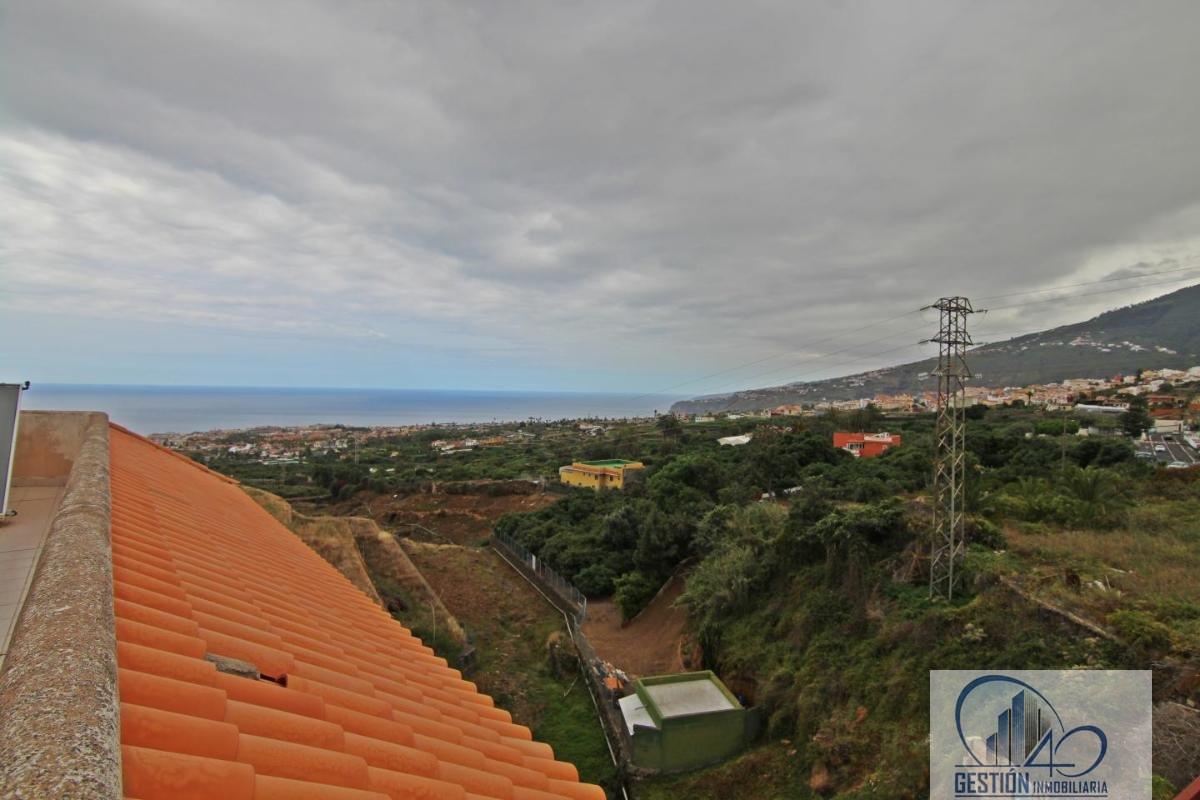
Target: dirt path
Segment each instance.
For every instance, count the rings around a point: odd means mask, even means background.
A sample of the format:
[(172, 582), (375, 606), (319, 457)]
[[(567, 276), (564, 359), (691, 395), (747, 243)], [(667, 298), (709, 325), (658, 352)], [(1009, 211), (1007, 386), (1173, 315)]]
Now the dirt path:
[(683, 671), (680, 646), (686, 613), (671, 606), (683, 590), (684, 580), (676, 575), (641, 613), (622, 628), (620, 612), (611, 600), (589, 601), (587, 618), (582, 630), (600, 657), (633, 676), (643, 676)]

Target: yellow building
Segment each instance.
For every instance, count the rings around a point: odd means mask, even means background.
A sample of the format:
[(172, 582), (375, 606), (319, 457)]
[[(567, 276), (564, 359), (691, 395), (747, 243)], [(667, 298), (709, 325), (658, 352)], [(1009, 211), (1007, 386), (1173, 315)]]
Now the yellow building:
[(618, 459), (578, 462), (559, 468), (560, 480), (563, 484), (594, 489), (623, 489), (626, 483), (628, 472), (645, 469), (640, 461), (630, 461)]

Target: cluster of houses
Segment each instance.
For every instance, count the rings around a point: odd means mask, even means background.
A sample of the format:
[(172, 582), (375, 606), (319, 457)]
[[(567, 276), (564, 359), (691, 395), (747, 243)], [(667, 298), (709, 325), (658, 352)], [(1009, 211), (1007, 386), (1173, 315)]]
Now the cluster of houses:
[(431, 442), (431, 447), (443, 454), (449, 454), (472, 451), (480, 447), (491, 447), (502, 446), (510, 442), (508, 437), (502, 435), (482, 438), (469, 438), (449, 440), (438, 439)]
[[(184, 434), (176, 433), (151, 434), (148, 438), (165, 447), (214, 456), (241, 456), (272, 464), (297, 463), (306, 456), (340, 455), (347, 456), (369, 442), (406, 436), (440, 426), (416, 425), (351, 428), (335, 425), (314, 425), (290, 427), (263, 427), (247, 429), (222, 429)], [(442, 453), (468, 452), (481, 447), (493, 447), (536, 437), (533, 433), (520, 430), (493, 436), (474, 438), (439, 439), (429, 443), (432, 448)]]
[[(1096, 398), (1097, 394), (1115, 390), (1124, 395), (1145, 396), (1153, 416), (1157, 418), (1181, 418), (1189, 412), (1200, 412), (1200, 403), (1194, 408), (1182, 408), (1178, 398), (1160, 392), (1164, 385), (1200, 379), (1200, 365), (1186, 370), (1169, 369), (1143, 370), (1133, 375), (1118, 375), (1111, 378), (1073, 378), (1054, 383), (1029, 385), (1021, 387), (1003, 387), (967, 386), (964, 391), (967, 404), (992, 407), (1016, 404), (1040, 407), (1050, 410), (1096, 406), (1103, 406), (1102, 410), (1125, 410), (1128, 404), (1109, 398)], [(936, 393), (926, 392), (883, 394), (846, 400), (781, 404), (759, 412), (732, 412), (718, 415), (725, 419), (808, 416), (816, 416), (833, 410), (842, 411), (860, 410), (871, 406), (885, 413), (920, 413), (936, 406)], [(719, 417), (710, 413), (691, 416), (690, 421), (697, 423), (712, 423)]]
[(184, 434), (173, 433), (153, 434), (148, 438), (165, 447), (216, 456), (229, 455), (258, 459), (264, 463), (277, 464), (298, 463), (305, 455), (322, 455), (348, 452), (368, 438), (389, 435), (398, 435), (402, 429), (363, 429), (349, 430), (339, 426), (321, 425), (289, 428), (271, 427), (242, 430), (217, 430)]

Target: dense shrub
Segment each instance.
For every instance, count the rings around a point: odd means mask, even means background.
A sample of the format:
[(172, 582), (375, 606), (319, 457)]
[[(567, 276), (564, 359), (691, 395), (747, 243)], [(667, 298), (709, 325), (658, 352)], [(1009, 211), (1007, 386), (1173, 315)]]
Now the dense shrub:
[(1123, 610), (1115, 612), (1109, 616), (1109, 623), (1120, 638), (1124, 640), (1137, 658), (1142, 659), (1164, 652), (1172, 645), (1171, 629), (1144, 612)]
[(1051, 436), (1068, 435), (1073, 435), (1077, 433), (1080, 427), (1078, 420), (1066, 418), (1060, 419), (1043, 419), (1037, 420), (1034, 424), (1034, 432), (1039, 435)]
[(974, 516), (967, 519), (964, 526), (967, 541), (994, 550), (1004, 549), (1008, 546), (1003, 533), (997, 525), (982, 517)]
[(603, 563), (596, 563), (585, 567), (576, 574), (574, 580), (575, 586), (584, 594), (590, 597), (601, 597), (611, 595), (614, 589), (614, 573), (608, 565)]
[(1071, 458), (1080, 467), (1094, 466), (1099, 467), (1112, 467), (1133, 461), (1135, 457), (1133, 445), (1127, 440), (1120, 438), (1086, 438), (1075, 446), (1071, 452)]
[(614, 580), (614, 600), (624, 619), (632, 619), (652, 599), (659, 589), (660, 585), (641, 572), (634, 571), (623, 574)]

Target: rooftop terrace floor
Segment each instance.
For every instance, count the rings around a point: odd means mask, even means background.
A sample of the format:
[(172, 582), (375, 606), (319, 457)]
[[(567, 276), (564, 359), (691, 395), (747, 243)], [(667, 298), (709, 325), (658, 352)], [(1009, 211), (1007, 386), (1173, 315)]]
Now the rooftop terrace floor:
[(0, 664), (2, 664), (25, 596), (38, 561), (49, 525), (61, 502), (64, 492), (64, 486), (16, 486), (11, 488), (10, 505), (17, 515), (0, 521)]

